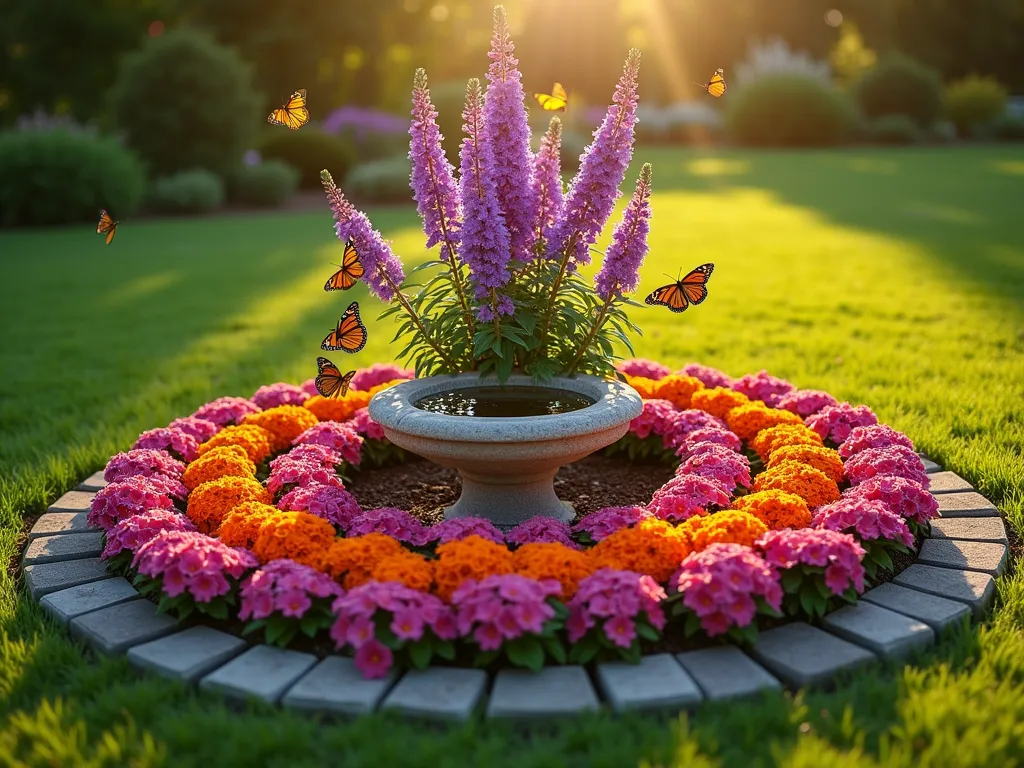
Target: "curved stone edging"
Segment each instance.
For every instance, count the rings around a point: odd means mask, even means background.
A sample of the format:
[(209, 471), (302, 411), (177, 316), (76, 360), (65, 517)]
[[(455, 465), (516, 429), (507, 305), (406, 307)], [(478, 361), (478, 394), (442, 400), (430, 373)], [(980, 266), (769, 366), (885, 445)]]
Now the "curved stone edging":
[(430, 719), (464, 720), (484, 709), (488, 718), (547, 718), (589, 711), (607, 704), (613, 711), (692, 708), (702, 701), (736, 698), (768, 689), (829, 684), (836, 675), (880, 661), (897, 661), (935, 642), (941, 631), (970, 617), (981, 618), (995, 597), (994, 579), (1008, 568), (1008, 538), (997, 508), (961, 478), (924, 458), (940, 513), (918, 555), (917, 562), (888, 582), (866, 592), (857, 603), (827, 614), (820, 628), (798, 621), (763, 632), (748, 654), (735, 645), (644, 657), (639, 665), (611, 661), (592, 665), (592, 673), (580, 666), (548, 667), (537, 673), (506, 668), (492, 677), (484, 670), (436, 667), (421, 672), (393, 670), (384, 680), (365, 680), (348, 657), (329, 656), (321, 660), (310, 654), (263, 645), (251, 646), (243, 639), (200, 624), (181, 631), (173, 617), (161, 615), (122, 577), (109, 577), (100, 559), (101, 535), (87, 526), (86, 517), (93, 494), (106, 485), (99, 471), (53, 504), (32, 528), (22, 562), (28, 591), (50, 615), (96, 651), (110, 655), (125, 653), (132, 665), (238, 698), (254, 696), (289, 708), (357, 715), (383, 708)]

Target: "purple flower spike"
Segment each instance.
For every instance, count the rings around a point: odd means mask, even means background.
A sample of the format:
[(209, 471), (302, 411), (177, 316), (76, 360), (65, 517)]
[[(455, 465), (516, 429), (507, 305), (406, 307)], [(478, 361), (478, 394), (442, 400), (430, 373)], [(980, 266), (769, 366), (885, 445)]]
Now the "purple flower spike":
[(622, 219), (613, 232), (612, 241), (605, 255), (602, 267), (595, 278), (595, 288), (598, 295), (605, 301), (615, 296), (634, 291), (639, 284), (639, 270), (648, 251), (647, 238), (651, 213), (650, 201), (652, 169), (650, 163), (644, 163), (634, 193), (623, 215)]
[(547, 239), (551, 228), (562, 214), (563, 200), (563, 192), (560, 171), (560, 161), (562, 126), (559, 119), (556, 115), (551, 120), (534, 161), (533, 185), (537, 201), (537, 214), (534, 224), (534, 232), (538, 239)]
[(483, 142), (490, 146), (493, 159), (493, 175), (498, 200), (509, 234), (511, 253), (520, 261), (529, 261), (535, 240), (534, 222), (537, 206), (537, 199), (533, 183), (533, 160), (530, 148), (530, 129), (524, 104), (524, 94), (517, 60), (514, 56), (514, 45), (509, 32), (505, 9), (500, 5), (494, 9), (494, 29), (489, 57), (491, 61), (487, 76), (488, 82), (483, 117)]
[(458, 245), (461, 213), (453, 169), (442, 150), (442, 138), (436, 122), (437, 112), (430, 99), (426, 71), (417, 68), (414, 79), (412, 122), (409, 129), (411, 139), (409, 157), (412, 162), (411, 185), (427, 239), (427, 249), (441, 243), (441, 257), (447, 260), (453, 256), (452, 249)]
[[(490, 147), (482, 138), (483, 102), (480, 81), (474, 77), (468, 83), (466, 107), (463, 114), (465, 136), (461, 149), (461, 193), (464, 218), (462, 233), (461, 258), (468, 265), (474, 280), (477, 299), (483, 299), (509, 282), (510, 238), (500, 208), (494, 179), (493, 160)], [(485, 321), (492, 318), (495, 307), (491, 306), (489, 315), (481, 311), (480, 318)], [(499, 312), (510, 308), (509, 303), (497, 306)], [(492, 299), (492, 304), (499, 303)]]
[(320, 176), (336, 221), (335, 230), (338, 239), (344, 243), (352, 239), (365, 270), (364, 278), (373, 294), (385, 303), (390, 301), (405, 277), (401, 263), (384, 240), (379, 231), (375, 230), (366, 215), (355, 208), (336, 185), (329, 172), (323, 170)]
[(622, 76), (616, 88), (612, 104), (608, 109), (602, 124), (594, 134), (594, 139), (583, 154), (579, 171), (571, 183), (562, 220), (553, 228), (547, 246), (547, 258), (557, 260), (568, 257), (570, 270), (590, 261), (589, 248), (595, 241), (611, 213), (632, 154), (637, 102), (637, 79), (641, 56), (638, 50), (632, 49), (627, 58)]

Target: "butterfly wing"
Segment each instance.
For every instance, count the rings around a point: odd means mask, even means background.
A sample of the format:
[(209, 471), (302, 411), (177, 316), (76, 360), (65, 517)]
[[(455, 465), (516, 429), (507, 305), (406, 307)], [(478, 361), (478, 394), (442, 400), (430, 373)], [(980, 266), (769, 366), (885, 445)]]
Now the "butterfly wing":
[(709, 94), (717, 98), (721, 97), (727, 90), (727, 85), (724, 78), (724, 70), (718, 69), (705, 87)]
[(117, 223), (114, 223), (110, 228), (105, 239), (105, 244), (108, 245), (112, 242), (117, 230)]
[(688, 305), (687, 298), (679, 286), (679, 283), (673, 283), (657, 289), (646, 297), (645, 303), (652, 306), (665, 306), (674, 312), (681, 312), (685, 311)]
[(105, 241), (108, 246), (116, 233), (118, 222), (113, 221), (109, 214), (105, 209), (101, 209), (100, 216), (97, 226), (97, 234), (107, 234)]
[(292, 94), (284, 106), (273, 111), (268, 117), (268, 122), (275, 125), (283, 125), (292, 130), (296, 130), (307, 123), (310, 115), (306, 103), (306, 89), (300, 89)]
[(552, 90), (552, 94), (534, 93), (534, 97), (542, 108), (547, 111), (557, 111), (566, 109), (568, 96), (561, 84), (556, 82)]
[(358, 310), (358, 303), (353, 301), (342, 315), (335, 330), (325, 338), (321, 346), (325, 351), (336, 351), (340, 350), (350, 353), (356, 353), (364, 348), (367, 338), (367, 330), (361, 321)]
[(335, 273), (331, 277), (324, 286), (324, 291), (341, 290), (347, 290), (353, 287), (364, 274), (365, 270), (359, 259), (358, 254), (351, 240), (347, 242), (344, 252), (341, 268)]
[(553, 86), (552, 93), (551, 95), (557, 99), (559, 99), (567, 104), (568, 99), (568, 95), (563, 86), (559, 82), (555, 82)]
[(708, 292), (706, 286), (708, 280), (714, 269), (714, 263), (706, 263), (694, 269), (680, 280), (677, 285), (689, 303), (696, 305), (701, 303), (707, 298)]
[(337, 367), (329, 359), (322, 357), (318, 357), (317, 362), (319, 372), (315, 380), (315, 385), (318, 392), (322, 397), (329, 398), (345, 395), (354, 376), (355, 370), (342, 375)]

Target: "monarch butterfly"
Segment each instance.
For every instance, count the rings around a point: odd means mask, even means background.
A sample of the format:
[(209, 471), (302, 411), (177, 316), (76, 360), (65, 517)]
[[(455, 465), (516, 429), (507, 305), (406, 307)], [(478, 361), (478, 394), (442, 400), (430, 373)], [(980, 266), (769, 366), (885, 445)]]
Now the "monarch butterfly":
[(555, 82), (551, 94), (537, 93), (533, 93), (534, 97), (543, 109), (549, 111), (563, 111), (567, 108), (568, 94), (560, 83)]
[(324, 398), (343, 397), (347, 392), (352, 379), (356, 371), (354, 370), (342, 375), (337, 367), (329, 360), (323, 357), (317, 357), (318, 373), (315, 379), (315, 386), (319, 394)]
[(336, 328), (322, 342), (321, 348), (326, 351), (335, 351), (340, 350), (350, 353), (356, 353), (364, 348), (367, 338), (367, 329), (360, 320), (358, 302), (353, 302), (347, 308), (339, 320)]
[(710, 79), (708, 83), (704, 84), (695, 82), (695, 84), (701, 87), (705, 90), (712, 96), (717, 98), (723, 96), (727, 90), (727, 85), (724, 78), (724, 69), (718, 68)]
[(308, 122), (310, 116), (306, 104), (306, 89), (300, 89), (291, 95), (283, 107), (275, 110), (268, 116), (268, 123), (275, 125), (283, 125), (293, 130), (297, 130)]
[(119, 222), (113, 220), (109, 214), (105, 209), (101, 209), (99, 220), (97, 226), (97, 234), (107, 234), (105, 241), (108, 246), (111, 243), (116, 233)]
[(706, 288), (706, 284), (714, 268), (714, 264), (706, 263), (696, 268), (674, 283), (659, 288), (646, 297), (645, 303), (653, 306), (660, 305), (668, 307), (671, 311), (679, 313), (685, 311), (690, 304), (696, 305), (701, 303), (707, 298), (708, 292)]
[(341, 290), (347, 290), (353, 287), (364, 274), (365, 270), (359, 259), (358, 254), (350, 238), (345, 246), (341, 268), (331, 276), (324, 286), (324, 291)]

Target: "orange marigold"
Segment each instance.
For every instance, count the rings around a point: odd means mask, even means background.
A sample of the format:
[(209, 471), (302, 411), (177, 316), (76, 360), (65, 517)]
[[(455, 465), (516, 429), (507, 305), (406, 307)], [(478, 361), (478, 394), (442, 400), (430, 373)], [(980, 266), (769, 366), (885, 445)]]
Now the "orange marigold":
[(781, 424), (761, 431), (751, 440), (751, 446), (758, 454), (763, 462), (767, 462), (773, 450), (784, 445), (804, 445), (823, 446), (822, 437), (808, 427), (802, 424)]
[(392, 581), (401, 583), (408, 588), (424, 592), (432, 591), (434, 577), (434, 563), (423, 556), (412, 552), (404, 551), (402, 553), (386, 557), (378, 561), (372, 569), (371, 576), (373, 580), (380, 582)]
[(326, 551), (335, 539), (337, 532), (331, 523), (310, 513), (290, 511), (280, 513), (264, 522), (259, 531), (252, 549), (254, 554), (261, 563), (266, 563), (276, 559), (289, 558), (307, 566), (318, 567)]
[(711, 389), (705, 389), (694, 392), (691, 401), (690, 407), (704, 411), (723, 420), (730, 410), (750, 402), (749, 398), (742, 393), (726, 387), (716, 387)]
[(334, 540), (327, 549), (321, 553), (321, 559), (315, 566), (343, 584), (346, 589), (351, 589), (370, 581), (375, 567), (384, 559), (401, 555), (406, 552), (399, 541), (385, 534), (375, 532), (362, 536)]
[(698, 378), (680, 374), (672, 374), (654, 382), (653, 393), (653, 398), (668, 400), (681, 409), (690, 409), (692, 396), (699, 391), (705, 389), (703, 384)]
[(631, 528), (624, 528), (608, 536), (591, 549), (588, 553), (596, 570), (603, 567), (632, 571), (649, 575), (660, 583), (665, 583), (677, 569), (682, 561), (692, 551), (686, 534), (664, 520), (648, 519)]
[(638, 392), (643, 399), (655, 399), (654, 388), (657, 383), (657, 381), (644, 377), (624, 375), (626, 383)]
[(185, 486), (190, 491), (205, 482), (226, 476), (249, 477), (255, 479), (256, 467), (243, 448), (236, 445), (226, 445), (211, 449), (190, 463), (186, 468), (182, 479)]
[(258, 425), (251, 424), (245, 425), (233, 425), (227, 426), (207, 441), (199, 446), (198, 453), (200, 457), (214, 448), (228, 446), (237, 446), (243, 449), (250, 460), (258, 465), (271, 454), (271, 433)]
[(492, 542), (476, 535), (471, 535), (464, 539), (439, 545), (436, 550), (439, 558), (435, 564), (435, 576), (436, 592), (444, 601), (449, 601), (454, 593), (463, 582), (471, 579), (480, 580), (492, 575), (510, 574), (514, 572), (513, 556), (506, 546)]
[(529, 543), (521, 546), (513, 555), (515, 572), (520, 575), (538, 580), (547, 579), (555, 579), (560, 582), (562, 589), (562, 598), (566, 600), (571, 599), (577, 590), (580, 580), (592, 574), (595, 569), (591, 559), (584, 553), (556, 542), (554, 543)]
[(233, 509), (244, 502), (255, 501), (268, 504), (272, 501), (271, 495), (264, 486), (255, 479), (250, 477), (225, 476), (204, 483), (195, 488), (189, 495), (186, 514), (200, 532), (212, 535), (216, 534), (222, 522)]
[(742, 439), (749, 442), (762, 430), (782, 424), (796, 424), (803, 425), (799, 416), (788, 411), (770, 408), (758, 401), (738, 406), (728, 411), (725, 418), (728, 427)]
[(786, 461), (794, 461), (808, 465), (823, 472), (838, 484), (844, 481), (844, 469), (842, 459), (838, 451), (821, 446), (801, 445), (783, 445), (773, 449), (765, 466), (768, 470)]
[(772, 489), (785, 491), (796, 494), (805, 500), (810, 508), (835, 502), (841, 497), (836, 483), (822, 471), (796, 461), (786, 461), (758, 475), (754, 481), (754, 491), (760, 491)]
[(238, 546), (251, 549), (254, 545), (262, 526), (266, 521), (284, 513), (275, 507), (260, 502), (252, 501), (240, 504), (233, 509), (224, 519), (218, 531), (218, 536), (223, 543), (229, 546)]
[(310, 411), (320, 421), (345, 421), (351, 418), (356, 411), (368, 405), (371, 395), (367, 392), (350, 390), (346, 395), (336, 398), (324, 398), (318, 395), (307, 400), (302, 407)]
[(756, 516), (771, 530), (779, 530), (787, 528), (799, 529), (809, 526), (812, 517), (806, 501), (801, 497), (789, 492), (772, 489), (753, 493), (737, 498), (731, 505), (731, 509), (742, 510)]
[(768, 530), (766, 524), (752, 514), (744, 511), (734, 510), (725, 510), (706, 516), (696, 518), (699, 522), (694, 524), (691, 529), (692, 550), (700, 552), (715, 543), (726, 543), (750, 546)]
[(265, 428), (270, 434), (271, 449), (275, 452), (282, 451), (290, 447), (295, 439), (306, 430), (318, 423), (318, 418), (304, 407), (293, 405), (283, 405), (259, 412), (250, 414), (245, 417), (242, 424), (252, 424)]

